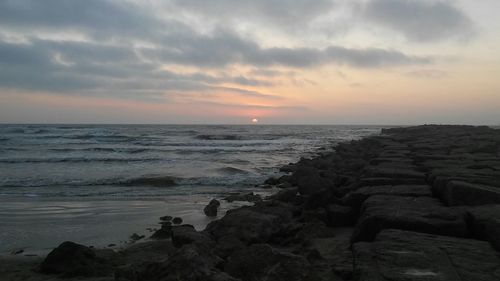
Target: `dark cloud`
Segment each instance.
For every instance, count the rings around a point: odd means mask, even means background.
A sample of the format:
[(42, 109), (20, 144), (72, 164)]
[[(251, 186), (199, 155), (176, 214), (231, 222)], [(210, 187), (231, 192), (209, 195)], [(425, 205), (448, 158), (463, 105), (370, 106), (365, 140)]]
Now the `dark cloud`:
[(353, 49), (337, 46), (331, 46), (323, 49), (315, 48), (263, 48), (254, 42), (239, 37), (229, 32), (220, 31), (211, 36), (192, 34), (188, 36), (184, 35), (178, 36), (170, 36), (163, 38), (164, 48), (145, 48), (140, 52), (146, 57), (167, 63), (174, 63), (205, 67), (223, 67), (230, 64), (244, 64), (263, 67), (270, 66), (283, 66), (297, 68), (305, 68), (334, 63), (343, 64), (358, 67), (372, 67), (405, 65), (430, 63), (432, 59), (424, 57), (410, 56), (398, 51), (373, 48), (361, 49)]
[(371, 0), (366, 3), (362, 9), (364, 17), (368, 20), (402, 33), (406, 37), (410, 40), (421, 42), (437, 41), (452, 38), (465, 38), (471, 35), (473, 31), (473, 24), (469, 18), (459, 9), (449, 1), (435, 0)]
[[(247, 86), (270, 87), (274, 85), (269, 78), (290, 77), (294, 71), (329, 64), (345, 65), (362, 68), (429, 64), (432, 58), (409, 55), (399, 51), (373, 48), (356, 49), (339, 46), (320, 47), (264, 47), (257, 43), (255, 38), (244, 36), (229, 28), (217, 28), (203, 33), (181, 20), (158, 15), (149, 5), (141, 2), (99, 0), (74, 1), (70, 0), (0, 0), (0, 88), (10, 88), (68, 93), (85, 93), (124, 96), (142, 93), (149, 96), (172, 92), (208, 92), (234, 86), (233, 92), (253, 97), (268, 98), (273, 96), (241, 89)], [(212, 1), (185, 0), (181, 1), (171, 1), (177, 8), (209, 14), (257, 14), (270, 20), (297, 21), (311, 19), (332, 8), (333, 2), (329, 0), (321, 0), (312, 5), (307, 0), (287, 1), (283, 0), (233, 1), (226, 0)], [(225, 74), (228, 67), (233, 65), (242, 65), (257, 69), (259, 73)], [(180, 74), (173, 68), (167, 71), (164, 65), (179, 65), (193, 67), (195, 71)], [(22, 43), (13, 43), (1, 35), (6, 32), (22, 38)], [(84, 40), (71, 40), (71, 34), (84, 34)], [(39, 34), (60, 34), (50, 39)], [(273, 67), (284, 67), (292, 70), (276, 71)], [(214, 70), (219, 74), (207, 74), (207, 69)]]

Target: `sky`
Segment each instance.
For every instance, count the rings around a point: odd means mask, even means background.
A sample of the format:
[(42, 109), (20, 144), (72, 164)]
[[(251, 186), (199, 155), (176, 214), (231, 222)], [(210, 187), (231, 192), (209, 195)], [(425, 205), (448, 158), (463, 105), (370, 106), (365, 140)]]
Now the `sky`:
[(0, 123), (103, 123), (180, 124), (249, 124), (255, 117), (262, 124), (396, 124), (405, 125), (431, 123), (500, 125), (500, 20), (498, 16), (500, 0), (264, 0), (243, 1), (237, 0), (0, 0)]

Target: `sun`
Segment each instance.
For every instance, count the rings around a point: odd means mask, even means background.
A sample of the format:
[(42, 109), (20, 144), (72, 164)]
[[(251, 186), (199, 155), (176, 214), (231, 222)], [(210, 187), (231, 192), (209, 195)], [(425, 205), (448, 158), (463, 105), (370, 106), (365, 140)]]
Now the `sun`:
[(250, 121), (255, 124), (259, 122), (260, 121), (256, 118), (254, 118)]

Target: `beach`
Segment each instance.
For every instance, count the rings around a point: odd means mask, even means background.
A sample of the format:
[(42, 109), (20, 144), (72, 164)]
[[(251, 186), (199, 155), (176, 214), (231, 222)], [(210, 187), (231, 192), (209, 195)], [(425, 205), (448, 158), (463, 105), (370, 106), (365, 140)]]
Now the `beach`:
[(164, 223), (155, 235), (157, 239), (114, 250), (89, 248), (68, 242), (55, 249), (44, 261), (42, 257), (11, 257), (6, 259), (0, 272), (10, 280), (57, 280), (57, 276), (81, 280), (345, 280), (498, 280), (500, 274), (499, 203), (500, 132), (488, 127), (454, 126), (430, 126), (423, 126), (382, 130), (382, 134), (336, 145), (334, 150), (280, 168), (286, 175), (266, 180), (267, 184), (274, 185), (278, 192), (249, 206), (232, 209), (219, 219), (211, 222), (202, 232), (187, 224)]

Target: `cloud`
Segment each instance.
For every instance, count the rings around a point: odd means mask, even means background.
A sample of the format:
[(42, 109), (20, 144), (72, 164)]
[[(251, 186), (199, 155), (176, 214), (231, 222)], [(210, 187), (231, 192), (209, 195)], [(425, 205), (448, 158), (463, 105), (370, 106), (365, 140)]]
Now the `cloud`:
[(277, 25), (283, 28), (307, 24), (312, 20), (321, 15), (328, 13), (335, 5), (335, 1), (331, 0), (315, 0), (313, 4), (310, 0), (255, 0), (251, 1), (239, 0), (213, 0), (209, 1), (203, 0), (174, 0), (175, 5), (183, 10), (213, 19), (232, 19), (240, 22), (242, 19), (250, 22), (263, 21), (269, 24)]
[(414, 77), (424, 79), (440, 79), (444, 78), (448, 76), (448, 73), (444, 71), (440, 70), (432, 69), (422, 69), (418, 70), (412, 71), (406, 73), (406, 75), (410, 77)]
[(146, 48), (139, 51), (151, 60), (157, 60), (166, 63), (173, 63), (213, 68), (214, 67), (223, 67), (233, 64), (243, 64), (260, 67), (281, 66), (296, 68), (305, 68), (334, 63), (366, 68), (374, 67), (419, 64), (424, 64), (432, 62), (432, 58), (407, 55), (399, 51), (374, 48), (354, 49), (337, 46), (330, 46), (326, 48), (289, 48), (279, 47), (263, 48), (254, 42), (240, 37), (230, 32), (220, 30), (212, 35), (191, 34), (191, 36), (184, 34), (180, 36), (174, 35), (163, 38), (164, 47)]
[[(199, 30), (183, 17), (184, 13), (198, 14), (199, 19), (224, 15), (247, 19), (255, 16), (255, 21), (282, 21), (279, 25), (290, 22), (306, 23), (334, 8), (336, 1), (320, 0), (313, 5), (305, 0), (290, 1), (280, 0), (237, 1), (221, 0), (207, 2), (198, 0), (169, 1), (174, 10), (155, 11), (153, 1), (88, 0), (84, 1), (58, 0), (28, 0), (0, 1), (0, 88), (55, 92), (62, 94), (81, 94), (147, 98), (173, 93), (186, 92), (209, 93), (220, 89), (253, 98), (270, 99), (276, 96), (254, 91), (254, 87), (272, 87), (282, 78), (289, 82), (298, 81), (294, 75), (301, 70), (332, 64), (361, 68), (376, 68), (415, 65), (426, 65), (434, 62), (432, 57), (411, 55), (401, 51), (376, 48), (351, 48), (335, 45), (270, 46), (260, 44), (255, 37), (240, 33), (229, 26), (206, 31)], [(233, 72), (234, 66), (255, 70), (241, 73)], [(188, 73), (180, 71), (184, 66), (193, 70)], [(7, 40), (10, 35), (23, 40)]]
[(458, 8), (448, 1), (436, 0), (372, 0), (365, 3), (362, 7), (362, 14), (367, 20), (398, 32), (402, 33), (407, 39), (418, 42), (430, 42), (443, 40), (453, 38), (465, 38), (473, 34), (474, 26), (471, 20)]

